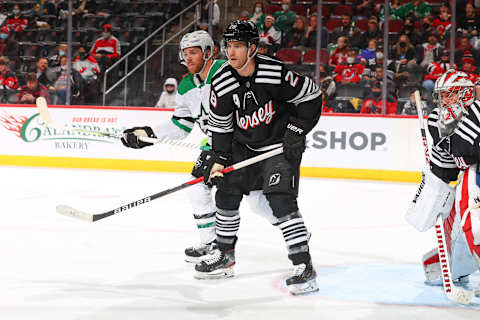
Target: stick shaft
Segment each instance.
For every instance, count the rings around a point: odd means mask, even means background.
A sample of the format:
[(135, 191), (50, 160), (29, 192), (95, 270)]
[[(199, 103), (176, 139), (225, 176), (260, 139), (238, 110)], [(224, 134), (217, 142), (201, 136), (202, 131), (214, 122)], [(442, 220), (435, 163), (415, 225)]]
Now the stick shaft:
[[(448, 298), (456, 302), (464, 304), (469, 304), (472, 294), (464, 290), (454, 286), (451, 271), (449, 258), (447, 250), (445, 232), (441, 215), (439, 215), (436, 222), (435, 229), (437, 244), (437, 248), (439, 256), (444, 291)], [(417, 89), (414, 93), (415, 100), (420, 127), (421, 134), (424, 147), (426, 165), (430, 165), (430, 161), (429, 150), (426, 135), (423, 114), (423, 110), (420, 97), (420, 93)]]
[[(148, 203), (156, 199), (167, 195), (186, 188), (190, 186), (198, 183), (203, 182), (204, 178), (200, 177), (193, 180), (184, 183), (177, 186), (134, 201), (111, 210), (104, 213), (92, 215), (92, 218), (87, 220), (94, 222), (116, 214), (125, 211), (143, 204)], [(281, 147), (237, 163), (222, 170), (221, 169), (221, 173), (226, 173), (234, 171), (282, 153), (284, 149)], [(75, 214), (66, 214), (74, 217), (75, 217)]]

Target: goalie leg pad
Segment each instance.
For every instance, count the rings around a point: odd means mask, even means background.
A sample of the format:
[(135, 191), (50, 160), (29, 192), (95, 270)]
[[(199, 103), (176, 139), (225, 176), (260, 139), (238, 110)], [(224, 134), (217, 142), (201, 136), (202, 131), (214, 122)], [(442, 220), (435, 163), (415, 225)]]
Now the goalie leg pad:
[(405, 216), (407, 222), (413, 226), (418, 230), (422, 232), (429, 229), (435, 225), (438, 215), (440, 214), (444, 217), (448, 216), (454, 203), (455, 193), (455, 189), (434, 175), (429, 169), (425, 169), (422, 174), (422, 180), (414, 199), (410, 205)]
[(472, 255), (479, 257), (480, 255), (480, 227), (479, 222), (480, 209), (472, 209), (468, 215), (464, 216), (469, 208), (470, 207), (474, 207), (480, 196), (480, 189), (477, 183), (477, 167), (474, 165), (467, 170), (463, 174), (459, 183), (460, 187), (457, 187), (457, 205), (461, 214), (461, 216), (465, 222), (462, 227), (469, 248)]

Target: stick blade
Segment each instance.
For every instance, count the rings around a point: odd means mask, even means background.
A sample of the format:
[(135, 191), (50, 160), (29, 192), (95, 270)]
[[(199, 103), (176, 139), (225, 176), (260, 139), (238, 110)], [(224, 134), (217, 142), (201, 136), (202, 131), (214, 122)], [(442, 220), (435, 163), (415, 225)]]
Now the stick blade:
[(75, 218), (81, 220), (89, 222), (93, 222), (93, 215), (87, 213), (66, 205), (58, 205), (56, 208), (56, 212), (63, 215)]
[(447, 297), (451, 300), (460, 304), (467, 305), (469, 305), (473, 297), (473, 291), (470, 291), (455, 287), (452, 287), (452, 289), (451, 293), (447, 294)]
[(36, 106), (41, 118), (47, 126), (49, 126), (53, 125), (53, 121), (49, 112), (47, 102), (45, 98), (43, 97), (38, 97), (36, 100)]

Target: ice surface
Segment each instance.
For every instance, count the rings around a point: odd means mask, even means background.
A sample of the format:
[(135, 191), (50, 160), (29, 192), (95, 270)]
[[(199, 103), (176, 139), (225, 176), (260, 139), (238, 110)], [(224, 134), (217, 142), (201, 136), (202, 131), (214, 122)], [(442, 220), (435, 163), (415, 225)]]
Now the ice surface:
[[(94, 223), (84, 222), (54, 213), (56, 204), (67, 204), (84, 211), (99, 213), (187, 181), (189, 177), (185, 174), (0, 167), (0, 319), (46, 319), (50, 320), (93, 319), (298, 319), (480, 319), (480, 299), (474, 298), (472, 306), (464, 307), (451, 303), (443, 294), (441, 287), (428, 287), (423, 284), (423, 272), (419, 262), (423, 253), (435, 246), (433, 231), (419, 233), (405, 223), (403, 216), (417, 185), (340, 180), (302, 179), (299, 204), (307, 226), (313, 235), (310, 243), (320, 289), (317, 294), (294, 298), (287, 292), (283, 281), (291, 270), (281, 233), (264, 219), (249, 211), (249, 206), (242, 206), (235, 278), (226, 280), (197, 280), (193, 278), (193, 265), (183, 262), (183, 249), (198, 241), (188, 199), (182, 191)], [(480, 283), (478, 272), (471, 279), (470, 288)]]

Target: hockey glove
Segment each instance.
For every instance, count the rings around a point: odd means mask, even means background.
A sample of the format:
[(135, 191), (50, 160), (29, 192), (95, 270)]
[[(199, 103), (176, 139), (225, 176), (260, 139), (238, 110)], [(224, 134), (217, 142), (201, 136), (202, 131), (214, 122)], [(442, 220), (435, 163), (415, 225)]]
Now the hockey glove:
[(289, 161), (299, 161), (303, 153), (306, 149), (306, 143), (305, 130), (301, 126), (298, 120), (296, 121), (290, 118), (290, 121), (287, 125), (286, 131), (283, 138), (283, 149), (284, 157)]
[(222, 155), (214, 154), (215, 161), (209, 162), (208, 166), (204, 172), (204, 183), (210, 187), (214, 185), (218, 188), (222, 188), (223, 184), (223, 174), (218, 171), (223, 170), (230, 160), (230, 156), (226, 155)]
[(156, 138), (156, 137), (151, 128), (147, 126), (143, 127), (136, 127), (128, 129), (123, 132), (123, 136), (120, 141), (127, 147), (137, 149), (153, 145), (152, 143), (145, 142), (140, 140), (139, 137), (145, 137)]

